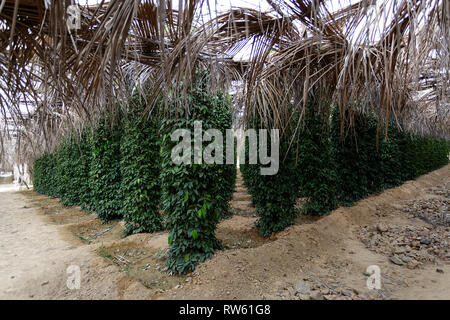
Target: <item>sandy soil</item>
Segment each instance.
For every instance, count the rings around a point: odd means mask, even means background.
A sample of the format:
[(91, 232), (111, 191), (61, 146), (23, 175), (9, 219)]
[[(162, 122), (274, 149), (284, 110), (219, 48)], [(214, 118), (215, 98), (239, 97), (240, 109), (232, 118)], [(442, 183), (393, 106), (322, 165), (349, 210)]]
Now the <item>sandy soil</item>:
[[(91, 214), (82, 213), (78, 208), (64, 208), (56, 200), (27, 191), (18, 192), (6, 189), (0, 195), (0, 299), (6, 299), (190, 299), (450, 299), (450, 263), (447, 250), (436, 259), (413, 268), (394, 264), (385, 250), (377, 250), (378, 241), (367, 246), (361, 239), (362, 231), (382, 222), (393, 231), (406, 226), (431, 228), (429, 224), (404, 212), (404, 208), (410, 206), (412, 201), (434, 198), (448, 199), (448, 187), (450, 180), (450, 165), (398, 187), (360, 201), (351, 208), (339, 208), (324, 218), (300, 217), (293, 226), (267, 239), (261, 238), (253, 225), (255, 218), (244, 187), (239, 184), (232, 206), (236, 211), (234, 216), (220, 223), (216, 234), (226, 245), (228, 249), (216, 253), (213, 258), (199, 265), (194, 273), (183, 276), (169, 276), (164, 270), (164, 253), (167, 248), (167, 233), (143, 234), (122, 238), (123, 223), (116, 221), (103, 225)], [(381, 271), (381, 290), (368, 290), (366, 268), (371, 265), (378, 265)], [(79, 265), (81, 270), (81, 289), (69, 290), (66, 285), (68, 275), (66, 271), (69, 265)], [(448, 243), (449, 228), (444, 226), (440, 234), (442, 243)], [(444, 192), (436, 196), (429, 190), (436, 186), (444, 186)], [(387, 237), (389, 232), (375, 236)]]
[[(94, 252), (95, 247), (79, 246), (73, 235), (67, 234), (63, 228), (50, 224), (48, 220), (39, 209), (30, 207), (30, 201), (23, 193), (7, 191), (0, 193), (0, 258), (0, 299), (100, 299), (137, 298), (147, 297), (147, 291), (143, 285), (135, 281), (125, 290), (120, 290), (119, 284), (130, 280), (125, 273), (118, 271), (116, 267), (108, 263)], [(67, 268), (72, 265), (80, 266), (81, 276), (81, 285), (79, 290), (69, 290), (66, 284), (68, 277)], [(48, 199), (42, 196), (36, 196), (41, 198)]]

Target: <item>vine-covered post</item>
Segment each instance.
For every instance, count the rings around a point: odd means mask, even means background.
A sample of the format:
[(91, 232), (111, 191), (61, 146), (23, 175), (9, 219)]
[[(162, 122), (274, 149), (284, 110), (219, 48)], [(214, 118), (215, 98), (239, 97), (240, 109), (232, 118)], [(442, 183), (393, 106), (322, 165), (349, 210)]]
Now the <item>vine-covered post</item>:
[[(227, 209), (226, 203), (230, 200), (232, 192), (230, 183), (223, 183), (229, 179), (233, 181), (235, 173), (224, 169), (225, 164), (211, 164), (196, 160), (202, 156), (202, 151), (194, 141), (194, 135), (199, 135), (202, 140), (207, 129), (218, 129), (225, 137), (225, 130), (231, 127), (231, 109), (223, 94), (213, 94), (208, 91), (206, 83), (205, 74), (198, 74), (197, 86), (191, 89), (187, 97), (188, 108), (178, 108), (173, 104), (173, 115), (164, 121), (164, 133), (161, 150), (162, 162), (161, 182), (163, 187), (162, 192), (162, 207), (167, 217), (167, 227), (170, 232), (169, 239), (170, 248), (167, 261), (169, 270), (176, 273), (184, 273), (193, 269), (197, 263), (211, 257), (217, 248), (221, 250), (222, 246), (215, 234), (216, 225)], [(189, 146), (184, 162), (175, 163), (172, 158), (172, 152), (182, 151), (176, 146), (180, 143), (172, 139), (183, 139)], [(194, 129), (201, 123), (201, 129)], [(179, 128), (178, 134), (172, 135)]]

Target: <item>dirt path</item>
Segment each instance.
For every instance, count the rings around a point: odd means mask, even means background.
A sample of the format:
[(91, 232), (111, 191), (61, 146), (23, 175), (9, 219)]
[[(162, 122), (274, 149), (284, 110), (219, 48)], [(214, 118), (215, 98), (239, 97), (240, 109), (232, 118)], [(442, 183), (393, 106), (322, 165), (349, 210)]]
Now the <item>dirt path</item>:
[[(235, 299), (450, 299), (450, 222), (448, 209), (450, 177), (450, 165), (416, 180), (358, 202), (354, 207), (337, 209), (328, 216), (321, 218), (300, 217), (293, 226), (269, 239), (262, 239), (253, 225), (255, 218), (244, 188), (237, 190), (232, 205), (235, 210), (235, 216), (221, 222), (216, 234), (229, 248), (215, 254), (213, 258), (199, 265), (194, 273), (181, 277), (167, 276), (162, 258), (167, 247), (167, 233), (133, 235), (126, 238), (121, 237), (122, 224), (115, 221), (102, 226), (92, 214), (83, 213), (76, 208), (63, 208), (56, 200), (30, 192), (20, 192), (4, 189), (0, 194), (0, 298), (53, 299)], [(368, 290), (366, 268), (372, 265), (379, 266), (381, 273), (381, 290)], [(68, 276), (66, 268), (71, 265), (78, 265), (81, 271), (81, 287), (77, 290), (68, 290), (66, 283)]]
[[(28, 199), (21, 193), (4, 188), (5, 192), (0, 192), (0, 299), (118, 299), (128, 293), (118, 291), (118, 283), (124, 279), (126, 275), (118, 271), (116, 267), (108, 264), (92, 250), (96, 249), (85, 246), (78, 246), (75, 241), (64, 240), (64, 230), (48, 223), (36, 208), (30, 208)], [(68, 290), (66, 283), (68, 278), (67, 269), (70, 265), (76, 265), (80, 267), (81, 275), (81, 286), (79, 290)], [(146, 291), (142, 285), (135, 283), (129, 298), (145, 297)]]

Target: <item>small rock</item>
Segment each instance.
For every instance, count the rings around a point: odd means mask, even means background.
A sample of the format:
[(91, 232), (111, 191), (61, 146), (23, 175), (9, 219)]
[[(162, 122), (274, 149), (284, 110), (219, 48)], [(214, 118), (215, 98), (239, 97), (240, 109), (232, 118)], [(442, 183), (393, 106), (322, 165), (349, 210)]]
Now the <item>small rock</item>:
[(414, 259), (408, 256), (403, 256), (401, 259), (403, 262), (408, 263), (413, 261)]
[(420, 242), (420, 244), (428, 245), (432, 242), (428, 239), (421, 239)]
[(395, 256), (393, 256), (388, 259), (393, 263), (397, 265), (404, 265), (404, 262), (402, 260)]
[(437, 270), (436, 268), (436, 272), (440, 273), (444, 273), (444, 271), (443, 270), (438, 268)]
[(193, 277), (187, 277), (185, 281), (187, 282), (191, 282), (192, 278)]
[(322, 294), (320, 292), (316, 291), (314, 292), (310, 295), (310, 299), (313, 300), (324, 300), (324, 298)]
[(331, 291), (327, 288), (323, 289), (321, 291), (322, 296), (323, 295), (328, 295), (330, 292)]
[(387, 232), (388, 230), (388, 226), (385, 224), (381, 222), (377, 224), (377, 231), (381, 233)]
[(306, 295), (310, 293), (311, 289), (311, 288), (310, 284), (304, 281), (300, 281), (298, 285), (296, 287), (294, 293), (295, 295), (300, 294)]
[(418, 241), (415, 241), (411, 242), (411, 247), (416, 247), (416, 248), (420, 246), (420, 242)]
[(46, 281), (42, 283), (41, 286), (43, 286), (49, 284), (49, 281)]
[(306, 294), (297, 294), (297, 297), (301, 300), (311, 300), (311, 299), (310, 295)]
[(347, 290), (343, 290), (342, 289), (341, 294), (345, 296), (350, 297), (352, 296), (351, 292)]
[(173, 288), (175, 289), (179, 289), (183, 286), (180, 285), (177, 285)]

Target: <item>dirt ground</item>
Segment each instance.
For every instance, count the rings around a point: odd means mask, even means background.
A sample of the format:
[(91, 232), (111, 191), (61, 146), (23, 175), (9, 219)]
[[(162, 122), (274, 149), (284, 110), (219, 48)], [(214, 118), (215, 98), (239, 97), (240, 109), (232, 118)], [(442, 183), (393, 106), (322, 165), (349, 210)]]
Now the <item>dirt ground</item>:
[[(94, 215), (80, 211), (78, 207), (64, 208), (58, 201), (29, 191), (17, 191), (7, 185), (0, 186), (0, 299), (300, 299), (304, 300), (315, 299), (450, 299), (450, 217), (448, 208), (450, 179), (450, 165), (398, 187), (360, 201), (352, 207), (340, 207), (324, 218), (300, 217), (291, 227), (267, 239), (261, 238), (253, 224), (257, 219), (239, 175), (235, 196), (231, 204), (235, 214), (218, 225), (217, 234), (227, 248), (215, 254), (213, 258), (198, 265), (194, 272), (183, 276), (171, 276), (165, 271), (164, 254), (167, 249), (167, 233), (142, 234), (123, 237), (123, 223), (117, 220), (102, 225)], [(66, 284), (68, 278), (67, 267), (79, 266), (81, 273), (80, 289), (69, 289)], [(376, 265), (380, 269), (381, 288), (372, 290), (367, 287), (368, 267)]]

